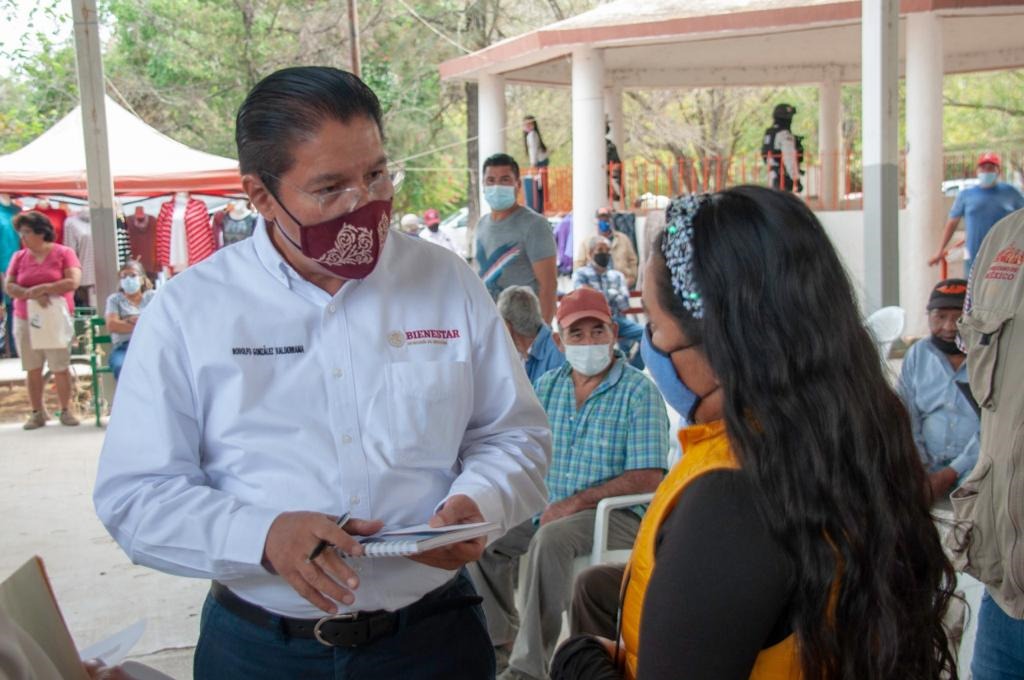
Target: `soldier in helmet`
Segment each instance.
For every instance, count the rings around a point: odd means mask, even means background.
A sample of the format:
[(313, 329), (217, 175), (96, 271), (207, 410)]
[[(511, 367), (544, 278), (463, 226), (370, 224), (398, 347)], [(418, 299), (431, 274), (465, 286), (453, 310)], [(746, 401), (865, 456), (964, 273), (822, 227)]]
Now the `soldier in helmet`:
[(800, 168), (803, 159), (802, 137), (793, 134), (791, 130), (792, 119), (796, 112), (796, 108), (790, 104), (780, 103), (773, 109), (773, 124), (765, 130), (761, 152), (762, 158), (768, 167), (770, 186), (775, 189), (800, 192), (803, 188), (800, 178), (804, 171)]

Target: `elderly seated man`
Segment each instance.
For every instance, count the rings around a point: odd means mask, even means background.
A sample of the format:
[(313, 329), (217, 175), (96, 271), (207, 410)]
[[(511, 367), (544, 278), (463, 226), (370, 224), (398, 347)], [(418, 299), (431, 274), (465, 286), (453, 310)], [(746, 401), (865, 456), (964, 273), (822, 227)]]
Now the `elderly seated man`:
[[(650, 378), (627, 364), (615, 347), (616, 328), (604, 294), (584, 287), (564, 296), (556, 315), (559, 331), (555, 341), (563, 347), (567, 361), (560, 369), (546, 373), (536, 384), (537, 395), (548, 416), (554, 440), (552, 460), (547, 477), (549, 504), (540, 517), (521, 524), (489, 546), (472, 571), (478, 592), (482, 595), (489, 632), (499, 655), (513, 642), (507, 669), (501, 678), (547, 678), (548, 665), (571, 597), (574, 558), (591, 553), (597, 502), (607, 497), (653, 491), (663, 477), (669, 445), (669, 424), (665, 403)], [(630, 548), (639, 526), (641, 509), (615, 510), (610, 517), (609, 543), (612, 548)], [(520, 555), (527, 555), (522, 608), (518, 613), (518, 633), (513, 580)]]
[[(610, 260), (613, 267), (625, 277), (628, 288), (632, 289), (637, 283), (639, 262), (637, 253), (629, 236), (614, 228), (614, 215), (610, 208), (602, 207), (597, 210), (595, 217), (598, 235), (607, 239), (610, 245)], [(578, 247), (578, 253), (574, 264), (577, 269), (587, 264), (590, 256), (590, 241), (581, 241)]]
[(531, 384), (536, 385), (538, 379), (548, 371), (562, 366), (565, 361), (565, 356), (554, 340), (550, 328), (544, 323), (538, 297), (530, 286), (511, 286), (502, 291), (497, 300), (497, 307), (500, 315), (505, 322), (515, 346), (524, 362), (524, 367)]
[(910, 415), (913, 434), (923, 461), (927, 469), (933, 500), (943, 500), (954, 486), (972, 470), (978, 458), (980, 421), (978, 415), (957, 383), (967, 383), (968, 379), (964, 353), (956, 345), (957, 321), (963, 309), (967, 286), (965, 279), (947, 279), (938, 283), (931, 293), (927, 307), (930, 337), (914, 344), (907, 353), (902, 364), (900, 386), (902, 396)]
[[(600, 291), (606, 298), (618, 329), (619, 348), (628, 356), (632, 347), (642, 339), (644, 330), (641, 325), (625, 317), (630, 305), (630, 290), (624, 274), (614, 268), (611, 259), (611, 242), (603, 236), (594, 236), (587, 240), (588, 257), (587, 264), (577, 269), (573, 276), (573, 288), (588, 287)], [(641, 371), (645, 366), (638, 351), (630, 363)]]

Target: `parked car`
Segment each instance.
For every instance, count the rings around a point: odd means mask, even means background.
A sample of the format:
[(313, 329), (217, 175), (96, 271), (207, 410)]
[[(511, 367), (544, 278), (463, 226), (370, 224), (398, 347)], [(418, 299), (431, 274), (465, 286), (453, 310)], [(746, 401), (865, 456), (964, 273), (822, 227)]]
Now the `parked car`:
[(472, 243), (468, 243), (467, 232), (469, 211), (468, 207), (464, 206), (454, 213), (443, 219), (439, 226), (440, 231), (448, 236), (455, 248), (455, 252), (468, 261), (473, 260)]
[[(469, 212), (468, 207), (464, 206), (441, 221), (439, 229), (449, 237), (455, 247), (455, 251), (468, 261), (472, 261), (475, 255), (473, 243), (468, 242), (468, 220)], [(547, 219), (553, 231), (562, 217), (548, 216)]]
[(979, 180), (976, 178), (963, 178), (958, 179), (943, 181), (941, 187), (943, 194), (948, 197), (955, 197), (961, 190), (979, 185)]

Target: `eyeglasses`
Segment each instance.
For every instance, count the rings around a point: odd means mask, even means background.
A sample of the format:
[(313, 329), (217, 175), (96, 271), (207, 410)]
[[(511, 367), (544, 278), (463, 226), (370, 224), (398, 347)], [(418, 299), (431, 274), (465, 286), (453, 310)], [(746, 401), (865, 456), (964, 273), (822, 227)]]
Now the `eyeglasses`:
[(399, 188), (405, 177), (404, 170), (398, 167), (389, 167), (385, 170), (374, 171), (372, 178), (364, 189), (359, 187), (349, 187), (332, 190), (331, 186), (316, 192), (309, 192), (270, 173), (263, 173), (264, 177), (272, 178), (298, 192), (317, 205), (321, 219), (328, 219), (351, 212), (356, 208), (365, 193), (370, 201), (391, 199)]
[(654, 344), (650, 321), (645, 326), (645, 331), (649, 345), (654, 352), (659, 355), (666, 358), (670, 358), (672, 354), (695, 347), (701, 344), (699, 341), (684, 345), (666, 352), (658, 347)]

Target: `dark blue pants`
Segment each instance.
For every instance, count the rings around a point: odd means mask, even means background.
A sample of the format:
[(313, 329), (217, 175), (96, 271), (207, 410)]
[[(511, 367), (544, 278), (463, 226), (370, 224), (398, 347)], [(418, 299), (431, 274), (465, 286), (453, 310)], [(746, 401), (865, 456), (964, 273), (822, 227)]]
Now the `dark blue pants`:
[[(618, 326), (618, 348), (628, 357), (633, 346), (640, 341), (644, 333), (644, 327), (641, 325), (624, 316), (616, 316), (614, 320)], [(634, 357), (630, 360), (630, 364), (640, 370), (643, 370), (644, 364), (639, 350)]]
[[(327, 647), (315, 640), (288, 638), (279, 630), (268, 629), (239, 618), (208, 596), (203, 608), (199, 639), (194, 656), (194, 679), (199, 680), (284, 680), (292, 678), (306, 680), (415, 680), (440, 679), (492, 680), (495, 675), (495, 658), (481, 608), (477, 606), (443, 612), (399, 629), (394, 635), (355, 649)], [(477, 594), (464, 570), (443, 597), (454, 597)]]
[(114, 348), (111, 352), (109, 356), (108, 362), (116, 381), (118, 379), (125, 360), (128, 348), (128, 342), (123, 342)]
[(971, 668), (974, 680), (1024, 680), (1024, 620), (1013, 619), (1004, 612), (986, 592), (983, 596), (978, 622), (978, 627)]
[(4, 336), (0, 341), (0, 349), (4, 349), (9, 357), (17, 357), (18, 355), (14, 338), (14, 331), (13, 300), (4, 293), (4, 301), (6, 309), (6, 318), (4, 326)]

